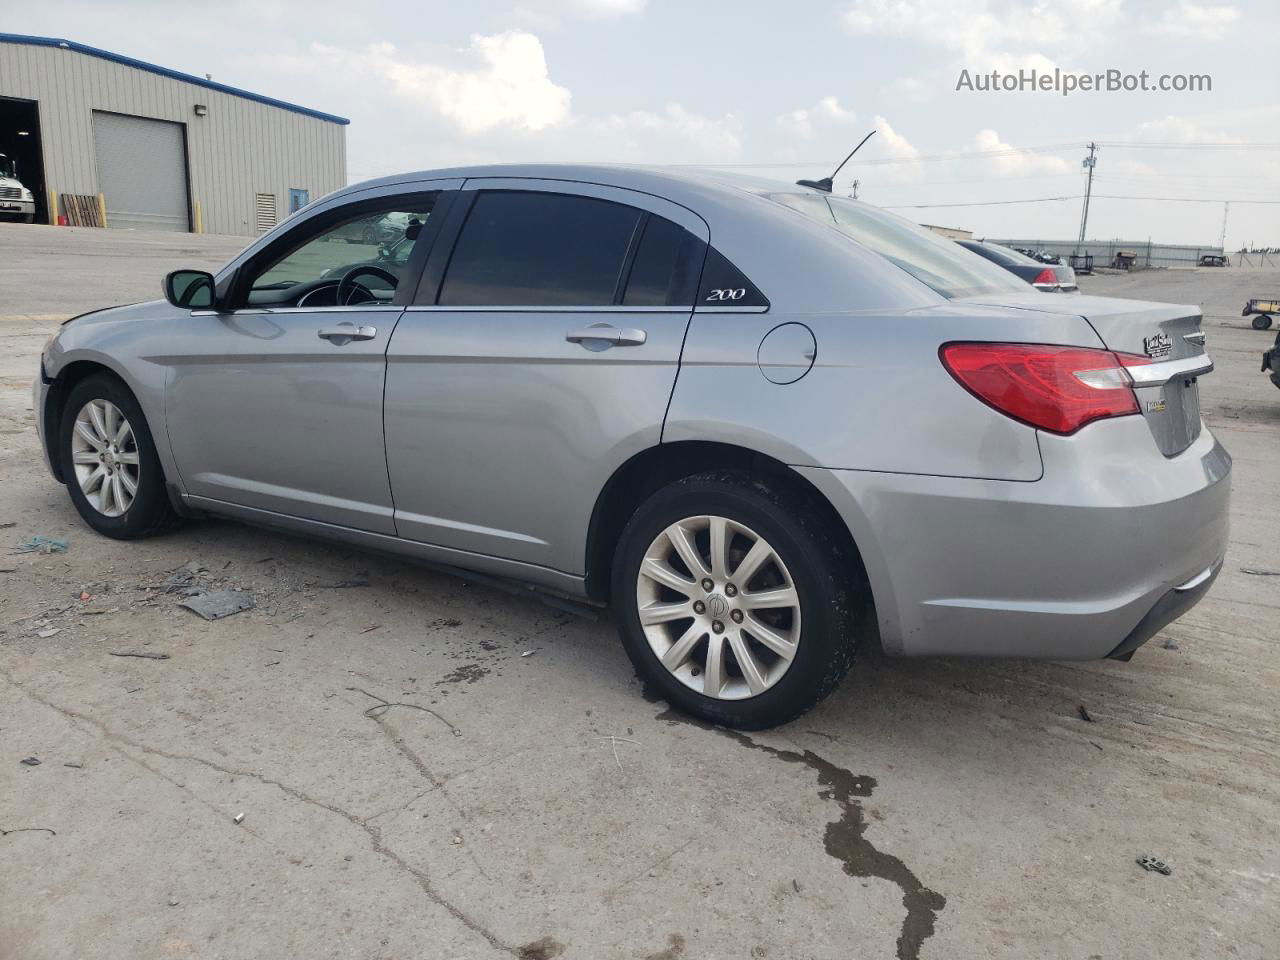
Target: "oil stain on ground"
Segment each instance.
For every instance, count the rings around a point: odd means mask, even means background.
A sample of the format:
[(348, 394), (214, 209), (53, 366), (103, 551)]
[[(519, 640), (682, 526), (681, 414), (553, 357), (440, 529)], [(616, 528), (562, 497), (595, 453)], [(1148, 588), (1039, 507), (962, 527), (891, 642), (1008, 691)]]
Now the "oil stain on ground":
[(906, 914), (897, 943), (897, 960), (918, 960), (923, 942), (934, 934), (937, 915), (947, 905), (945, 896), (924, 886), (910, 869), (897, 857), (878, 850), (865, 836), (867, 825), (859, 800), (871, 796), (876, 784), (874, 777), (857, 775), (808, 750), (802, 752), (777, 748), (758, 743), (743, 733), (697, 721), (670, 709), (657, 716), (661, 720), (684, 723), (715, 732), (735, 741), (745, 748), (761, 752), (779, 761), (806, 766), (815, 772), (819, 786), (818, 797), (836, 802), (841, 816), (827, 825), (825, 835), (825, 852), (842, 863), (843, 872), (851, 877), (885, 879), (902, 890), (902, 901)]

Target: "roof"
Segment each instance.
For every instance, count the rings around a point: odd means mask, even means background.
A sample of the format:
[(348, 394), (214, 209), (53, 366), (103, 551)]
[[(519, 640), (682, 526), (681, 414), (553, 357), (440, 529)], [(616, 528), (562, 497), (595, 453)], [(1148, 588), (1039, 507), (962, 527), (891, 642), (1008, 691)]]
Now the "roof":
[(349, 125), (349, 119), (315, 110), (220, 83), (200, 77), (65, 39), (5, 33), (0, 33), (0, 43), (60, 48), (125, 65), (134, 68), (234, 96), (341, 125)]
[(536, 162), (474, 165), (400, 173), (351, 184), (339, 190), (337, 194), (348, 194), (382, 186), (404, 184), (433, 179), (520, 178), (575, 181), (649, 192), (682, 203), (696, 196), (780, 193), (812, 193), (816, 191), (787, 182), (693, 166), (665, 166), (616, 163), (570, 163)]

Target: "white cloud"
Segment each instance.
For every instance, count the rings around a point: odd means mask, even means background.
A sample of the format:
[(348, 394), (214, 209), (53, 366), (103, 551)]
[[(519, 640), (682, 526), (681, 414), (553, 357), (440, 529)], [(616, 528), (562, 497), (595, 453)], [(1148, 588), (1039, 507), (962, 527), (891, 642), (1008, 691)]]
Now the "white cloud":
[(651, 162), (678, 161), (690, 157), (699, 159), (726, 160), (738, 157), (742, 149), (742, 119), (732, 112), (721, 117), (709, 117), (691, 111), (677, 103), (671, 103), (660, 112), (634, 111), (623, 114), (612, 114), (594, 121), (589, 125), (596, 134), (595, 149), (610, 158), (629, 159), (644, 157)]
[(1074, 168), (1069, 161), (1057, 155), (1024, 151), (1002, 141), (994, 129), (982, 129), (976, 135), (973, 142), (973, 150), (988, 153), (1002, 151), (989, 159), (990, 169), (997, 175), (1005, 176), (1042, 174), (1053, 175), (1071, 172)]
[(510, 16), (535, 28), (547, 30), (559, 29), (566, 20), (611, 20), (644, 13), (648, 0), (518, 0), (510, 11)]
[(542, 45), (537, 36), (519, 30), (490, 35), (472, 35), (470, 46), (460, 54), (471, 65), (457, 68), (403, 58), (391, 43), (373, 44), (358, 52), (316, 43), (309, 50), (321, 65), (340, 66), (349, 71), (376, 77), (389, 83), (393, 94), (405, 101), (425, 107), (452, 122), (463, 135), (474, 136), (501, 129), (534, 132), (564, 124), (570, 117), (571, 91), (551, 81)]
[(915, 159), (919, 154), (919, 150), (909, 142), (906, 137), (898, 133), (894, 129), (884, 117), (877, 115), (874, 119), (880, 145), (889, 157)]
[(1177, 6), (1166, 9), (1158, 22), (1149, 26), (1149, 32), (1162, 35), (1209, 40), (1219, 40), (1230, 30), (1241, 15), (1235, 6), (1198, 4), (1187, 0), (1182, 0)]
[(841, 105), (836, 96), (827, 96), (820, 99), (816, 105), (787, 112), (775, 118), (775, 124), (786, 133), (787, 137), (809, 140), (814, 139), (816, 127), (839, 126), (847, 126), (853, 124), (856, 118), (855, 114)]
[(853, 0), (843, 14), (843, 23), (850, 32), (862, 36), (885, 36), (936, 46), (955, 53), (969, 67), (979, 69), (1053, 66), (1044, 52), (1090, 52), (1109, 43), (1122, 14), (1122, 0), (1076, 0), (1070, 3), (1037, 2), (1030, 6), (1016, 0)]

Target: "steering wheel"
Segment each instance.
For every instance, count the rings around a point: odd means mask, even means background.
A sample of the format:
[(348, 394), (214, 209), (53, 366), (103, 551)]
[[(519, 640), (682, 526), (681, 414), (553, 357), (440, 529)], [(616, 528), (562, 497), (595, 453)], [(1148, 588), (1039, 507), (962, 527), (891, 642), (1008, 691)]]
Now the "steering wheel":
[(398, 286), (398, 278), (390, 272), (382, 268), (371, 265), (357, 265), (345, 273), (340, 280), (335, 295), (337, 305), (344, 306), (350, 304), (351, 297), (359, 290), (368, 296), (370, 301), (379, 302), (368, 287), (355, 282), (354, 278), (361, 275), (368, 275), (375, 276), (387, 282), (393, 290)]

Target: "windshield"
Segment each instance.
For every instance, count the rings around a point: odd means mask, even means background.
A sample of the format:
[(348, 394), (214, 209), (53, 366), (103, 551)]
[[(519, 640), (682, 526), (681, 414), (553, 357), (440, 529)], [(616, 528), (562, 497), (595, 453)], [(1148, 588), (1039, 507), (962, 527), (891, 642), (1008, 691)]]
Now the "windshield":
[(811, 219), (833, 227), (863, 246), (884, 257), (944, 297), (953, 298), (1004, 292), (1025, 293), (1027, 284), (998, 266), (962, 248), (949, 239), (896, 215), (851, 199), (800, 193), (770, 194), (771, 199), (794, 209)]
[(14, 162), (6, 157), (0, 156), (0, 177), (16, 178)]

